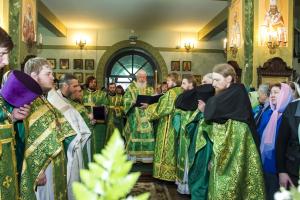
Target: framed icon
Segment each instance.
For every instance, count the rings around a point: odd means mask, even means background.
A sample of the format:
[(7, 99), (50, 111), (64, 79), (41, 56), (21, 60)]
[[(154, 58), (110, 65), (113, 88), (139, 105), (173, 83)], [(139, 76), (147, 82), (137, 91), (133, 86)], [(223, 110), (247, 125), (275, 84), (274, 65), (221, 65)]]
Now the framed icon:
[(76, 69), (83, 70), (83, 59), (74, 59), (73, 62), (73, 69)]
[(180, 61), (171, 61), (171, 71), (180, 71)]
[(54, 58), (47, 58), (47, 60), (50, 64), (52, 69), (56, 69), (56, 59)]
[(183, 61), (182, 64), (182, 71), (191, 71), (191, 61)]
[(83, 83), (83, 73), (81, 72), (74, 72), (73, 74), (77, 79), (79, 83)]
[(69, 59), (60, 59), (60, 69), (67, 70), (65, 69), (69, 69)]
[(94, 70), (95, 66), (94, 68), (94, 59), (85, 59), (85, 70)]

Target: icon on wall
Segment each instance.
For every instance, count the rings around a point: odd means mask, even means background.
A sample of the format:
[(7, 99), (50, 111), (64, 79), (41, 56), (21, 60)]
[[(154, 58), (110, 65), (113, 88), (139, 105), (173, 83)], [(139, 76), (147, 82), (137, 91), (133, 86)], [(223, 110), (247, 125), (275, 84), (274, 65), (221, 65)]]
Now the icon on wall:
[(56, 59), (54, 58), (47, 58), (47, 60), (50, 64), (52, 69), (56, 69)]
[(69, 69), (69, 59), (60, 59), (60, 69), (67, 70), (65, 69)]
[(74, 59), (73, 62), (73, 69), (76, 69), (83, 70), (83, 59)]
[(182, 64), (182, 71), (191, 71), (191, 61), (183, 61)]
[(83, 73), (81, 72), (74, 72), (73, 74), (77, 79), (79, 83), (83, 83)]
[(171, 71), (180, 71), (180, 61), (171, 61)]
[(94, 59), (85, 59), (85, 70), (94, 70)]

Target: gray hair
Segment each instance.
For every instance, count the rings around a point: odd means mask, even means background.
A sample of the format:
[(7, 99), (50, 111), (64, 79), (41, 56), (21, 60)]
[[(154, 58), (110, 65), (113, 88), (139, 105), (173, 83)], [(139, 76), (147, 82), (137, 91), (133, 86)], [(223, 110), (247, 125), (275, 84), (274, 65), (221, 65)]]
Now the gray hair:
[(259, 84), (258, 92), (261, 92), (267, 95), (268, 97), (270, 94), (270, 89), (268, 84), (261, 84), (260, 86)]
[(212, 77), (212, 73), (208, 73), (204, 75), (203, 77), (204, 78), (202, 79), (207, 78), (212, 80), (213, 78)]
[(145, 74), (147, 77), (147, 72), (145, 70), (141, 69), (136, 73), (136, 77), (140, 76), (141, 74)]

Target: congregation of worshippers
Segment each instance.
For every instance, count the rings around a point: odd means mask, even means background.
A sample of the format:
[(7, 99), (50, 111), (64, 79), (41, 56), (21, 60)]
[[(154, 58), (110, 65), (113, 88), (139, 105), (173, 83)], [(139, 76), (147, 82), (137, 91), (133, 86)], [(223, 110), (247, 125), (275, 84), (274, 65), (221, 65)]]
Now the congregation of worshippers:
[[(178, 73), (172, 72), (160, 83), (153, 85), (148, 84), (148, 73), (141, 68), (136, 74), (135, 80), (125, 88), (113, 82), (108, 83), (107, 87), (98, 84), (94, 76), (86, 77), (85, 84), (81, 85), (74, 75), (65, 72), (56, 82), (50, 63), (43, 57), (31, 57), (24, 64), (23, 71), (11, 70), (5, 73), (2, 79), (1, 100), (0, 158), (1, 192), (2, 199), (13, 199), (19, 194), (23, 200), (74, 199), (72, 183), (80, 181), (80, 169), (88, 168), (88, 163), (93, 161), (93, 155), (101, 152), (113, 133), (117, 129), (123, 137), (128, 160), (137, 163), (152, 164), (152, 175), (155, 179), (176, 184), (177, 192), (193, 199), (273, 199), (274, 193), (281, 187), (289, 188), (298, 185), (300, 156), (299, 134), (300, 110), (300, 89), (298, 79), (293, 82), (280, 82), (273, 84), (261, 84), (256, 90), (238, 83), (235, 69), (229, 63), (222, 63), (212, 66), (211, 72), (203, 76), (201, 84), (197, 84), (195, 78), (192, 74), (182, 77)], [(8, 55), (14, 47), (11, 38), (4, 30), (0, 28), (0, 64), (1, 68), (8, 64)], [(2, 140), (4, 135), (13, 135), (15, 147), (5, 146), (10, 140)]]

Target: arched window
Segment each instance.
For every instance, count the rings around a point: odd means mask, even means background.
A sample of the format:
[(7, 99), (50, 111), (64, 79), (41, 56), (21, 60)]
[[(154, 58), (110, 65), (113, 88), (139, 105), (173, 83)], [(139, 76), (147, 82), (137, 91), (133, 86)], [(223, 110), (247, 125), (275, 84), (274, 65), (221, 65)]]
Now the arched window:
[(148, 84), (154, 86), (154, 71), (158, 68), (155, 62), (148, 53), (142, 50), (138, 49), (123, 49), (116, 53), (113, 57), (108, 64), (106, 75), (109, 82), (114, 82), (118, 85), (122, 85), (124, 89), (127, 88), (130, 83), (135, 80), (135, 76), (138, 71), (142, 69), (146, 71), (148, 76)]

